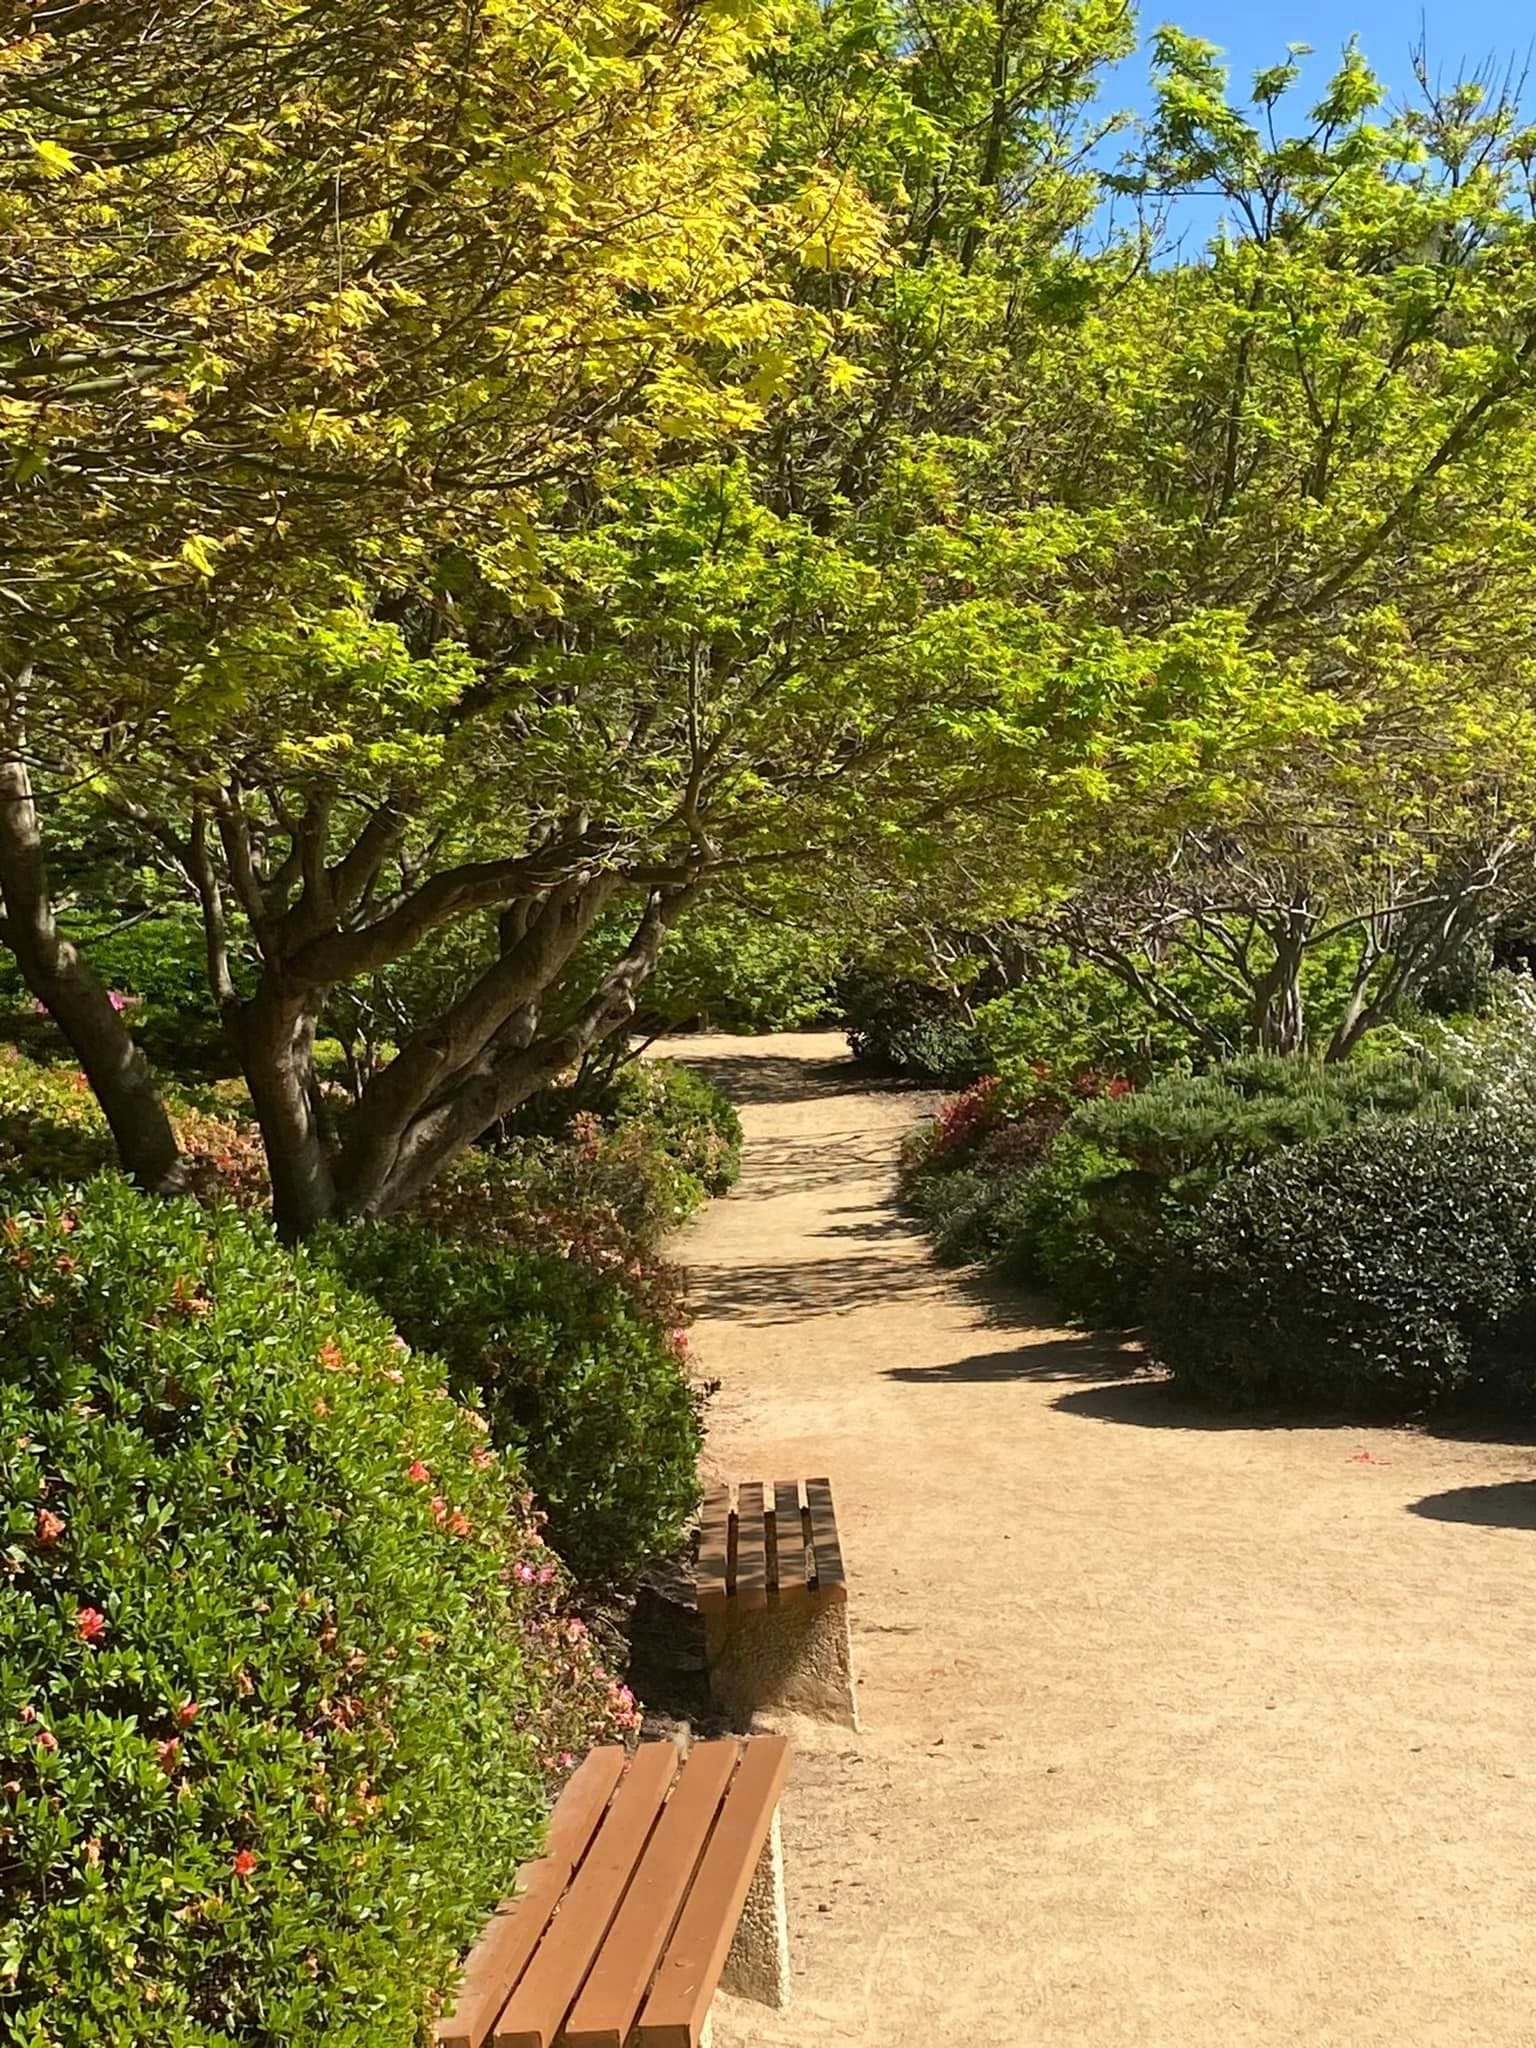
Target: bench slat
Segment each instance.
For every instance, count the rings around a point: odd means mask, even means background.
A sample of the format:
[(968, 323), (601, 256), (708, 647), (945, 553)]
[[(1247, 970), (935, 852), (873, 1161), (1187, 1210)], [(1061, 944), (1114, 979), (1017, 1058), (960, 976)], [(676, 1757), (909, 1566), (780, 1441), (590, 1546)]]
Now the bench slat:
[(551, 2048), (581, 1985), (603, 1943), (670, 1786), (677, 1767), (677, 1750), (669, 1743), (644, 1744), (633, 1757), (592, 1844), (536, 1952), (495, 2027), (495, 2048)]
[(642, 2013), (632, 2048), (696, 2048), (770, 1827), (788, 1769), (788, 1744), (782, 1737), (759, 1737), (746, 1742), (718, 1819)]
[(847, 1590), (829, 1479), (821, 1478), (806, 1481), (806, 1492), (814, 1547), (817, 1585), (820, 1591)]
[(806, 1553), (808, 1547), (804, 1525), (799, 1482), (782, 1481), (775, 1484), (775, 1518), (777, 1526), (778, 1582), (781, 1596), (805, 1593), (807, 1586)]
[(561, 2048), (623, 2048), (704, 1848), (740, 1754), (739, 1741), (697, 1743), (689, 1753), (600, 1955), (566, 2023)]
[(730, 1495), (727, 1486), (710, 1490), (703, 1506), (697, 1598), (701, 1608), (714, 1604), (723, 1604), (727, 1596), (731, 1513)]
[(501, 1907), (467, 1960), (455, 2005), (438, 2020), (434, 2029), (435, 2048), (482, 2048), (500, 2011), (538, 1943), (556, 1905), (597, 1830), (625, 1765), (626, 1751), (617, 1745), (593, 1749), (569, 1780), (549, 1822), (544, 1855), (521, 1868), (516, 1896)]
[(766, 1607), (768, 1579), (763, 1485), (757, 1481), (743, 1481), (739, 1487), (737, 1516), (738, 1538), (735, 1590), (736, 1597), (743, 1610)]

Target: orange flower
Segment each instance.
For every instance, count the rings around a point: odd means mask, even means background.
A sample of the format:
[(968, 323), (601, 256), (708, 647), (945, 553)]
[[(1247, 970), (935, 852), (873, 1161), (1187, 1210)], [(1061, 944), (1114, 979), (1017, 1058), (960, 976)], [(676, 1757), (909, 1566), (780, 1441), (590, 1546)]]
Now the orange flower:
[(241, 1849), (232, 1860), (231, 1868), (237, 1877), (244, 1878), (250, 1877), (257, 1867), (258, 1859), (250, 1849)]
[(62, 1518), (45, 1509), (39, 1509), (36, 1514), (34, 1528), (37, 1541), (43, 1545), (52, 1545), (63, 1535), (66, 1525)]
[(88, 1643), (96, 1642), (105, 1632), (107, 1625), (105, 1616), (96, 1608), (89, 1606), (82, 1606), (77, 1611), (75, 1619), (76, 1630), (81, 1639)]

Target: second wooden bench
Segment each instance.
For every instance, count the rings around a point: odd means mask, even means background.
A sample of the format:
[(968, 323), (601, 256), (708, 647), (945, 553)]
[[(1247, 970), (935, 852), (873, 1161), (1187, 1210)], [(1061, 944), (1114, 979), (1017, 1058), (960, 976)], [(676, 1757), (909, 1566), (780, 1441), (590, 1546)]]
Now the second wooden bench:
[(858, 1727), (844, 1565), (829, 1480), (818, 1478), (805, 1481), (743, 1482), (715, 1488), (705, 1497), (697, 1578), (697, 1602), (704, 1621), (711, 1690), (718, 1703), (742, 1726), (761, 1708), (779, 1708)]

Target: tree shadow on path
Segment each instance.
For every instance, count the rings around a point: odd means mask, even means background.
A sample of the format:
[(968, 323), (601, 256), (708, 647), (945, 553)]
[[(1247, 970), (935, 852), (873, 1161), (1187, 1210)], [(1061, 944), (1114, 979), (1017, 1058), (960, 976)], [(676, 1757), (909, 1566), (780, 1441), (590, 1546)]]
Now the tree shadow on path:
[(1459, 1487), (1425, 1497), (1408, 1505), (1408, 1512), (1427, 1520), (1536, 1531), (1536, 1480)]

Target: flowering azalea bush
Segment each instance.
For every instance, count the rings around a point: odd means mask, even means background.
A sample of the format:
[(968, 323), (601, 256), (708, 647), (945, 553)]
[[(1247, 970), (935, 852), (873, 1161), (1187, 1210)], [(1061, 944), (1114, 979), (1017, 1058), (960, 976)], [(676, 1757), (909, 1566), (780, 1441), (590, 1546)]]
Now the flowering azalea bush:
[(484, 1915), (537, 1844), (547, 1785), (590, 1744), (634, 1725), (635, 1705), (597, 1663), (511, 1459), (490, 1446), (482, 1419), (447, 1396), (438, 1362), (406, 1351), (380, 1312), (346, 1291), (318, 1259), (284, 1254), (259, 1222), (190, 1202), (151, 1203), (112, 1176), (11, 1207), (0, 1219), (0, 1971), (6, 2038), (22, 2048), (406, 2048)]
[(616, 1280), (573, 1260), (495, 1243), (469, 1243), (423, 1223), (366, 1224), (328, 1229), (319, 1250), (349, 1283), (372, 1297), (407, 1341), (431, 1346), (445, 1359), (454, 1393), (482, 1402), (496, 1443), (515, 1452), (549, 1520), (550, 1541), (579, 1578), (606, 1582), (630, 1579), (650, 1560), (673, 1549), (695, 1504), (700, 1431), (697, 1395), (688, 1375), (682, 1329), (662, 1326)]

